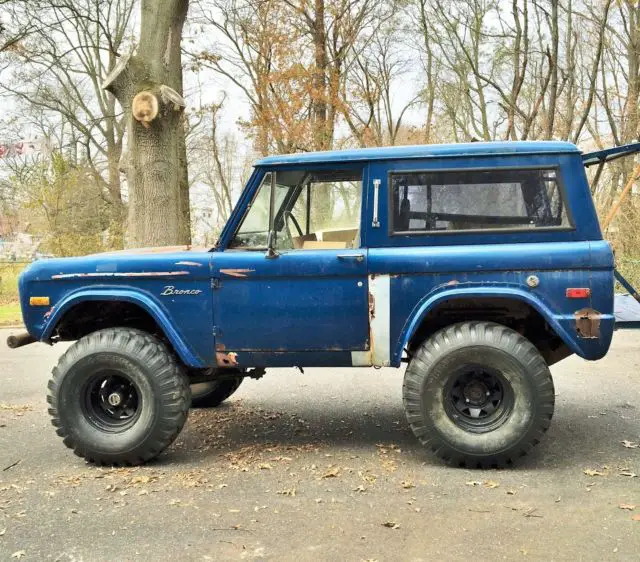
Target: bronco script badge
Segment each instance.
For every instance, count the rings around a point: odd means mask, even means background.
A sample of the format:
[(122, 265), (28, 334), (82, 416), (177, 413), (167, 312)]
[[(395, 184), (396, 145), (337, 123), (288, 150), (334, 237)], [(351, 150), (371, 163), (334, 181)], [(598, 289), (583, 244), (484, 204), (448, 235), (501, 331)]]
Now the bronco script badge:
[(185, 295), (197, 295), (203, 292), (198, 289), (176, 289), (175, 286), (168, 285), (164, 287), (164, 290), (159, 294), (162, 296)]

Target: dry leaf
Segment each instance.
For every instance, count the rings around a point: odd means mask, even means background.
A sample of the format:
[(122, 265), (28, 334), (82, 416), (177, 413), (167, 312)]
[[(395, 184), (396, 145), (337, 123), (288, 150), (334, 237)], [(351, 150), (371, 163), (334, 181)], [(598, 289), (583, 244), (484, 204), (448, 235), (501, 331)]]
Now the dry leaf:
[(26, 552), (23, 550), (19, 550), (21, 551), (17, 551), (12, 554), (11, 557), (12, 558), (20, 559), (26, 555)]
[(340, 472), (340, 467), (336, 466), (331, 466), (328, 471), (323, 474), (322, 478), (333, 478), (338, 476)]
[(635, 505), (629, 504), (620, 504), (619, 507), (622, 510), (627, 510), (632, 511), (635, 509)]
[(632, 442), (628, 440), (624, 440), (620, 443), (626, 448), (629, 448), (634, 449), (640, 447), (640, 444), (635, 442)]
[(482, 483), (479, 481), (469, 481), (465, 483), (467, 484), (465, 485), (470, 486), (480, 486)]
[(499, 483), (494, 481), (488, 480), (489, 481), (485, 481), (483, 485), (485, 488), (492, 489), (498, 488), (500, 484)]
[(631, 519), (634, 521), (640, 521), (640, 514), (637, 514), (633, 515)]
[(287, 489), (278, 491), (276, 492), (278, 495), (282, 495), (286, 496), (295, 497), (296, 493), (296, 489), (294, 488), (290, 488), (292, 489)]
[(365, 492), (366, 490), (364, 486), (362, 485), (358, 485), (354, 490), (354, 491), (359, 492)]
[(395, 522), (389, 521), (382, 523), (382, 525), (388, 528), (395, 529), (399, 529), (400, 527), (400, 525)]
[(607, 475), (603, 472), (597, 470), (591, 469), (587, 469), (583, 470), (583, 472), (585, 475), (592, 476), (604, 476)]
[(416, 488), (415, 487), (415, 485), (410, 481), (402, 481), (401, 483), (403, 488), (406, 489)]
[(629, 471), (623, 471), (619, 472), (619, 475), (633, 478), (637, 477), (637, 474), (633, 472)]
[(259, 469), (262, 470), (271, 470), (272, 468), (272, 466), (268, 463), (263, 463), (259, 464)]
[(509, 490), (505, 493), (507, 493), (507, 495), (516, 495), (517, 492), (514, 490)]
[(6, 531), (6, 528), (5, 528), (1, 530), (0, 531), (0, 536), (1, 536), (5, 535)]

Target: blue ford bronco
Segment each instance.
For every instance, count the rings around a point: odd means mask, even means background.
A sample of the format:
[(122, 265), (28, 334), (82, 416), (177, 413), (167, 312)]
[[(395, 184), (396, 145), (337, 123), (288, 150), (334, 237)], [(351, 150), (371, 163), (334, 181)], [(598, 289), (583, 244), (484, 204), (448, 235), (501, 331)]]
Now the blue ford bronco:
[(171, 247), (127, 251), (35, 262), (21, 274), (19, 288), (26, 333), (10, 337), (9, 346), (77, 340), (60, 358), (48, 386), (49, 413), (65, 445), (90, 462), (134, 466), (155, 457), (177, 438), (191, 407), (216, 406), (231, 395), (246, 377), (260, 378), (268, 367), (398, 367), (407, 362), (402, 392), (408, 424), (425, 448), (458, 466), (497, 466), (512, 463), (538, 443), (550, 424), (554, 409), (554, 387), (549, 366), (574, 353), (587, 360), (601, 359), (609, 349), (614, 327), (614, 258), (610, 245), (602, 237), (584, 167), (632, 152), (621, 148), (585, 155), (567, 142), (493, 142), (464, 144), (381, 148), (277, 156), (260, 159), (214, 249)]

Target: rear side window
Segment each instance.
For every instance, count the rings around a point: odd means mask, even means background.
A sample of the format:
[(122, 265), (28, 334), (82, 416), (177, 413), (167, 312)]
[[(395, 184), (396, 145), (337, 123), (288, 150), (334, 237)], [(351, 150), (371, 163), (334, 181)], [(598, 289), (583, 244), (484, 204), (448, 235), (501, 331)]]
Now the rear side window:
[(396, 233), (416, 233), (450, 231), (552, 228), (572, 228), (567, 215), (556, 169), (473, 170), (397, 173), (390, 174), (391, 193), (392, 231)]

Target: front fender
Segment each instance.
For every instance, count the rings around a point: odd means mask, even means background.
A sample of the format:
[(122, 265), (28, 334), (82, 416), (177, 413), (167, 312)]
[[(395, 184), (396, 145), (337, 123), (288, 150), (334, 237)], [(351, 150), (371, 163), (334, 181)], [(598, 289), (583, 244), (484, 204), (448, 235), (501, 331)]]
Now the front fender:
[(500, 286), (487, 286), (481, 287), (473, 286), (471, 287), (456, 287), (428, 295), (416, 305), (403, 328), (393, 354), (393, 364), (400, 364), (402, 352), (405, 348), (427, 314), (441, 303), (448, 300), (464, 298), (475, 298), (488, 297), (520, 300), (533, 307), (547, 322), (572, 352), (588, 359), (597, 359), (606, 353), (592, 348), (592, 340), (583, 340), (583, 346), (578, 342), (575, 330), (571, 331), (571, 326), (575, 326), (575, 314), (554, 314), (536, 294), (519, 288)]
[(182, 334), (178, 331), (161, 305), (146, 293), (132, 289), (99, 289), (82, 289), (68, 294), (57, 304), (43, 325), (43, 329), (38, 339), (44, 342), (50, 338), (57, 324), (70, 309), (81, 302), (92, 301), (123, 301), (138, 305), (151, 315), (172, 345), (183, 363), (188, 366), (196, 368), (203, 368), (207, 365), (191, 348)]

